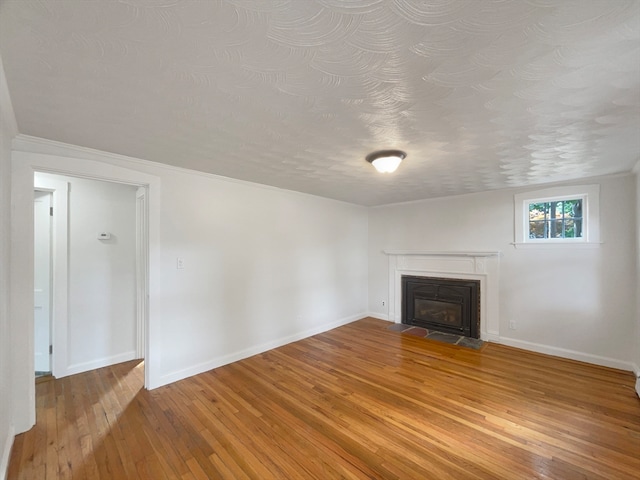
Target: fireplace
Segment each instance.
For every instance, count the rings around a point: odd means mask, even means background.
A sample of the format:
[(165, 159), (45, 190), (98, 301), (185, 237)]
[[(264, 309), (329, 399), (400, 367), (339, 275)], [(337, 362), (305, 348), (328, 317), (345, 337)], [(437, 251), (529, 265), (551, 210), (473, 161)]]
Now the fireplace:
[(401, 275), (402, 295), (402, 323), (432, 330), (466, 336), (473, 338), (480, 338), (480, 281), (474, 280)]

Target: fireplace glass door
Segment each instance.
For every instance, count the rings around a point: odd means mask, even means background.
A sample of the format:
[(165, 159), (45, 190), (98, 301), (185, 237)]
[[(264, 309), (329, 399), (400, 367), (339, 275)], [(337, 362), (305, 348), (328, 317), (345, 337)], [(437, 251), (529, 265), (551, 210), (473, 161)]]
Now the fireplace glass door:
[(479, 338), (479, 304), (480, 282), (473, 280), (407, 276), (402, 276), (402, 323), (421, 327), (437, 331), (462, 335), (474, 338)]

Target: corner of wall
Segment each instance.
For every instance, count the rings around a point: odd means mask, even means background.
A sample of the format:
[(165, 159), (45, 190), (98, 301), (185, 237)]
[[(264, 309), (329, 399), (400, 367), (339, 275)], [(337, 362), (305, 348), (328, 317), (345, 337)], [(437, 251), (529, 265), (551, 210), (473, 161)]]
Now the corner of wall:
[(0, 212), (0, 324), (0, 479), (6, 479), (8, 465), (15, 434), (14, 420), (14, 408), (12, 366), (12, 341), (10, 315), (11, 282), (9, 277), (11, 268), (11, 182), (11, 142), (18, 132), (17, 125), (1, 57), (0, 59)]

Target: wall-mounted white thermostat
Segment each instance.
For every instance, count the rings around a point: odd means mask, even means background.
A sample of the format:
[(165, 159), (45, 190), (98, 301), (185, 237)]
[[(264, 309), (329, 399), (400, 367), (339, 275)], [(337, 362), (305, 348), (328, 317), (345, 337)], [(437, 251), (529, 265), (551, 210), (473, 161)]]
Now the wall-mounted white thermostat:
[(103, 232), (99, 234), (98, 237), (99, 240), (108, 240), (111, 238), (111, 234), (107, 232)]

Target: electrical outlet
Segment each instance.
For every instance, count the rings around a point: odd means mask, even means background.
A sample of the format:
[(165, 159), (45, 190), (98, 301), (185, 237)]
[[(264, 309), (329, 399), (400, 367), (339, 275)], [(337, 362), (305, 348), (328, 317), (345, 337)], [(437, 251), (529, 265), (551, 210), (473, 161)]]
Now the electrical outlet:
[(517, 329), (516, 328), (516, 322), (514, 321), (510, 321), (509, 324), (509, 328), (513, 330)]
[(182, 258), (178, 257), (176, 263), (176, 268), (179, 269), (184, 269), (184, 261)]
[(385, 301), (383, 301), (382, 304), (382, 306), (385, 306)]

